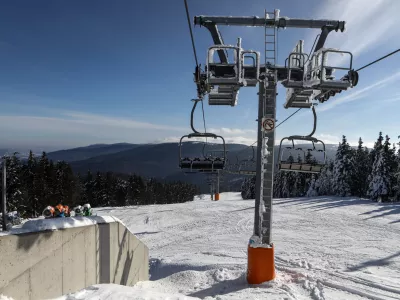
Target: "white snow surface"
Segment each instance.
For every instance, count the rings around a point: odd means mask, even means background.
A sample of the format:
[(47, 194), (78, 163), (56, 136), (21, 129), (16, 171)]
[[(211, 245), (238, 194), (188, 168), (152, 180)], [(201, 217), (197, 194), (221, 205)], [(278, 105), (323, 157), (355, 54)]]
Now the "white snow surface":
[(254, 218), (254, 200), (242, 200), (239, 193), (222, 193), (219, 201), (211, 201), (209, 195), (196, 196), (193, 202), (178, 204), (95, 209), (98, 215), (112, 215), (123, 221), (130, 230), (149, 247), (151, 277), (149, 281), (138, 282), (133, 288), (116, 285), (95, 285), (78, 292), (61, 297), (56, 300), (99, 299), (271, 299), (351, 300), (356, 299), (400, 299), (400, 204), (384, 204), (356, 198), (317, 197), (307, 198), (274, 199), (272, 233), (275, 250), (276, 280), (258, 285), (247, 285), (246, 278), (248, 241), (252, 234)]

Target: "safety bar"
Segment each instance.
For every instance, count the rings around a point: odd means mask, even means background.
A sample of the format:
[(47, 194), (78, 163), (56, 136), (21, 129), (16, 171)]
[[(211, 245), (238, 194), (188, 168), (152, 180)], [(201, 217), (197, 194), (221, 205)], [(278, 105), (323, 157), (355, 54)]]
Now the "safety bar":
[[(299, 52), (291, 52), (288, 57), (285, 61), (285, 68), (286, 66), (286, 61), (288, 64), (287, 66), (288, 74), (287, 78), (288, 82), (291, 80), (291, 76), (292, 70), (298, 68), (302, 68), (304, 73), (304, 67), (305, 63), (309, 58), (308, 54), (303, 53)], [(292, 59), (294, 60), (298, 60), (299, 64), (299, 66), (292, 67), (291, 63)], [(301, 58), (304, 59), (303, 60), (303, 64), (301, 64)], [(296, 56), (297, 57), (293, 58), (292, 58), (292, 56)], [(297, 56), (298, 56), (302, 57), (300, 58), (298, 57)]]
[[(240, 61), (242, 62), (241, 66), (241, 70), (240, 75), (241, 73), (241, 78), (244, 78), (243, 66), (244, 62), (244, 55), (247, 54), (255, 54), (256, 56), (256, 62), (254, 66), (256, 67), (256, 79), (258, 80), (260, 72), (260, 54), (258, 51), (250, 50), (241, 50), (240, 53)], [(250, 56), (251, 57), (254, 59), (254, 57)]]
[[(326, 161), (326, 148), (324, 142), (318, 139), (313, 137), (303, 136), (290, 136), (282, 139), (279, 146), (278, 157), (280, 163), (282, 160), (283, 151), (281, 155), (282, 142), (285, 140), (293, 141), (292, 142), (294, 146), (294, 140), (298, 140), (309, 141), (313, 143), (321, 143), (323, 147), (323, 154), (324, 152), (323, 158), (323, 162), (325, 165)], [(305, 153), (302, 149), (301, 151), (302, 151)], [(315, 150), (315, 145), (314, 148)]]
[(179, 144), (179, 160), (181, 163), (182, 159), (182, 140), (185, 138), (201, 137), (204, 138), (208, 137), (216, 139), (218, 138), (222, 139), (223, 143), (223, 160), (226, 161), (226, 146), (225, 139), (221, 136), (211, 133), (190, 133), (192, 134), (185, 135), (181, 137)]
[(233, 49), (235, 53), (234, 56), (234, 63), (232, 63), (236, 65), (236, 73), (234, 78), (239, 82), (240, 82), (240, 75), (242, 71), (242, 65), (239, 58), (241, 48), (236, 46), (230, 45), (216, 45), (209, 47), (208, 51), (207, 68), (207, 79), (209, 82), (211, 78), (210, 65), (214, 63), (213, 57), (215, 50)]
[[(348, 70), (348, 71), (352, 70), (353, 56), (352, 52), (347, 51), (343, 51), (339, 50), (322, 48), (313, 54), (306, 68), (310, 68), (304, 72), (304, 81), (308, 81), (315, 80), (318, 76), (318, 71), (320, 71), (320, 76), (319, 80), (321, 85), (322, 84), (330, 81), (326, 81), (326, 70), (328, 69)], [(350, 65), (348, 68), (340, 67), (327, 66), (326, 63), (328, 53), (335, 53), (346, 54), (350, 55)], [(351, 77), (349, 77), (349, 82), (351, 82)], [(321, 58), (321, 64), (318, 63)], [(348, 74), (350, 76), (353, 74)]]

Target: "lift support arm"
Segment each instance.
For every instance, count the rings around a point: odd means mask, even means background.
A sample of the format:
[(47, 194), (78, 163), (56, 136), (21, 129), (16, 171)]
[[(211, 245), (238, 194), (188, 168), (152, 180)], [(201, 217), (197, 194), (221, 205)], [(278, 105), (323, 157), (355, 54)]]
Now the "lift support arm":
[[(223, 40), (221, 35), (220, 32), (219, 32), (216, 24), (211, 22), (209, 22), (205, 24), (202, 25), (208, 29), (211, 34), (213, 41), (215, 45), (221, 45), (223, 44)], [(224, 50), (217, 50), (218, 55), (221, 63), (227, 63), (227, 58), (226, 54)]]
[(300, 19), (292, 19), (285, 17), (281, 17), (276, 19), (272, 19), (260, 18), (256, 16), (250, 17), (236, 17), (228, 16), (230, 17), (218, 16), (194, 16), (194, 24), (197, 25), (206, 26), (210, 23), (217, 25), (233, 25), (237, 26), (272, 27), (285, 28), (283, 27), (304, 28), (312, 28), (321, 29), (324, 27), (330, 27), (335, 30), (339, 30), (343, 32), (345, 29), (345, 21), (326, 20)]

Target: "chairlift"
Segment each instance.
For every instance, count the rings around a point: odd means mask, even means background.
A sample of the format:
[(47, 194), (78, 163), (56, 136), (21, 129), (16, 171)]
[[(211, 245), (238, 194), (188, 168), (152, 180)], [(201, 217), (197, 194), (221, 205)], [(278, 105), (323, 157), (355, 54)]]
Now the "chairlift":
[[(305, 67), (304, 76), (304, 87), (308, 87), (313, 89), (322, 91), (325, 90), (326, 92), (331, 91), (337, 92), (342, 91), (357, 85), (358, 81), (358, 73), (352, 69), (353, 57), (352, 53), (347, 51), (342, 51), (329, 48), (321, 48), (313, 54)], [(335, 53), (350, 57), (347, 66), (348, 67), (327, 66), (329, 54)], [(333, 75), (336, 70), (340, 70), (347, 71), (347, 75), (337, 80)]]
[(239, 161), (237, 156), (239, 169), (239, 173), (243, 172), (244, 173), (250, 173), (255, 172), (256, 163), (255, 156), (255, 151), (254, 146), (251, 146), (252, 150), (252, 155), (250, 159), (244, 159)]
[[(240, 59), (240, 54), (241, 50), (240, 45), (236, 46), (230, 45), (214, 45), (208, 48), (207, 70), (206, 68), (207, 76), (207, 83), (211, 86), (217, 85), (240, 86), (240, 75), (242, 68), (242, 62)], [(226, 62), (226, 63), (214, 61), (214, 55), (215, 51), (222, 50), (226, 50), (228, 49), (233, 50), (234, 54), (233, 58), (233, 62)]]
[[(285, 61), (286, 75), (286, 79), (282, 80), (282, 85), (287, 88), (285, 108), (309, 108), (313, 105), (311, 101), (314, 99), (322, 103), (326, 101), (332, 96), (357, 85), (358, 81), (358, 73), (352, 69), (353, 56), (351, 52), (337, 50), (329, 48), (322, 48), (315, 52), (310, 57), (303, 52), (303, 41), (301, 40)], [(349, 57), (348, 63), (345, 67), (341, 67), (328, 65), (328, 59), (329, 55), (334, 53)], [(333, 75), (337, 70), (343, 71), (347, 71), (346, 75), (337, 80)]]
[[(195, 98), (193, 107), (191, 113), (191, 126), (193, 133), (186, 135), (182, 136), (180, 140), (179, 147), (179, 168), (189, 170), (189, 173), (193, 172), (193, 170), (197, 170), (199, 172), (206, 172), (219, 170), (224, 169), (226, 161), (226, 145), (225, 141), (223, 137), (212, 133), (203, 133), (199, 132), (194, 128), (193, 123), (193, 118), (195, 109), (199, 100)], [(204, 155), (204, 146), (203, 149), (203, 154), (201, 158), (200, 156), (192, 157), (182, 156), (182, 143), (183, 139), (188, 138), (197, 138), (195, 137), (221, 139), (223, 146), (222, 155), (208, 157)]]
[[(313, 105), (312, 109), (313, 113), (314, 121), (313, 131), (309, 135), (303, 136), (295, 135), (283, 138), (280, 143), (278, 155), (278, 166), (279, 170), (285, 171), (289, 171), (309, 173), (320, 173), (322, 169), (326, 163), (326, 151), (325, 144), (320, 140), (311, 136), (315, 133), (317, 121), (316, 113)], [(292, 142), (293, 147), (285, 147), (301, 151), (302, 151), (305, 159), (301, 162), (293, 160), (289, 160), (288, 157), (284, 159), (283, 157), (282, 144), (285, 139)], [(306, 158), (305, 151), (299, 147), (295, 149), (294, 141), (307, 141), (312, 142), (312, 148), (308, 148), (306, 152), (315, 151), (319, 153), (323, 153), (323, 158), (319, 160), (307, 161)], [(315, 147), (316, 143), (322, 143), (322, 149), (317, 150)]]
[[(255, 86), (257, 85), (260, 72), (260, 53), (252, 50), (243, 50), (241, 47), (241, 40), (239, 37), (237, 46), (227, 45), (216, 45), (209, 47), (206, 70), (206, 84), (209, 97), (209, 105), (223, 105), (236, 106), (240, 87), (247, 86)], [(234, 51), (233, 62), (215, 62), (214, 57), (215, 51), (226, 50), (230, 50)], [(251, 58), (254, 63), (249, 65), (244, 63), (245, 58)]]

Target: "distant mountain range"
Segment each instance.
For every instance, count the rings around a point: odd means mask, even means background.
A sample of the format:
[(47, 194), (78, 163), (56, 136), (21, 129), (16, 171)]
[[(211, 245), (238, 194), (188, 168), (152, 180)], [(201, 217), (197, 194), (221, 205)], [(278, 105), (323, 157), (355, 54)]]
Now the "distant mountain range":
[[(63, 160), (69, 162), (75, 173), (85, 174), (90, 170), (94, 173), (98, 171), (103, 172), (109, 171), (120, 174), (137, 174), (146, 177), (153, 177), (161, 180), (172, 181), (178, 180), (196, 184), (201, 187), (202, 192), (208, 191), (209, 187), (206, 181), (207, 175), (203, 174), (187, 174), (179, 168), (179, 143), (143, 144), (118, 143), (116, 144), (99, 144), (51, 152), (47, 153), (48, 157), (54, 161)], [(240, 161), (244, 162), (246, 160), (250, 169), (255, 169), (256, 154), (252, 163), (253, 152), (252, 148), (242, 144), (227, 144), (226, 147), (227, 152), (228, 164), (233, 165)], [(195, 142), (183, 142), (182, 153), (183, 157), (200, 157), (213, 153), (221, 153), (222, 148), (222, 144), (207, 144), (205, 147), (203, 143)], [(232, 191), (240, 189), (241, 181), (245, 177), (224, 172), (221, 175), (221, 190), (228, 190)], [(326, 145), (326, 152), (328, 159), (334, 157), (337, 147), (336, 145)], [(15, 149), (0, 149), (1, 153), (5, 153), (12, 154)], [(21, 159), (26, 159), (30, 151), (20, 152)], [(275, 164), (278, 159), (278, 152), (279, 146), (275, 146)], [(282, 147), (285, 149), (284, 158), (288, 156), (288, 151), (286, 145)], [(292, 155), (296, 157), (299, 151), (292, 151)], [(302, 147), (306, 150), (306, 145), (296, 145), (296, 147)], [(40, 151), (34, 154), (40, 156)]]
[[(51, 152), (48, 153), (48, 157), (54, 161), (63, 160), (69, 162), (74, 171), (83, 175), (89, 170), (96, 172), (98, 171), (105, 172), (109, 171), (121, 174), (136, 174), (147, 177), (155, 177), (155, 178), (168, 181), (179, 180), (196, 184), (200, 186), (203, 191), (208, 191), (208, 186), (206, 182), (206, 175), (202, 174), (185, 174), (179, 167), (179, 143), (146, 144), (137, 144), (120, 143), (116, 144), (102, 144)], [(207, 144), (192, 142), (185, 142), (182, 148), (182, 155), (185, 157), (201, 157), (211, 152), (218, 153), (222, 148), (222, 144)], [(251, 160), (253, 155), (252, 148), (242, 144), (227, 144), (226, 147), (228, 160), (230, 164), (234, 164), (242, 160)], [(223, 172), (222, 177), (221, 189), (238, 190), (244, 177)], [(326, 145), (326, 149), (327, 157), (334, 157), (337, 145)], [(278, 145), (276, 147), (275, 163), (278, 158)], [(247, 162), (251, 169), (254, 164)], [(296, 145), (297, 148), (305, 145)], [(298, 152), (293, 153), (296, 157)]]

